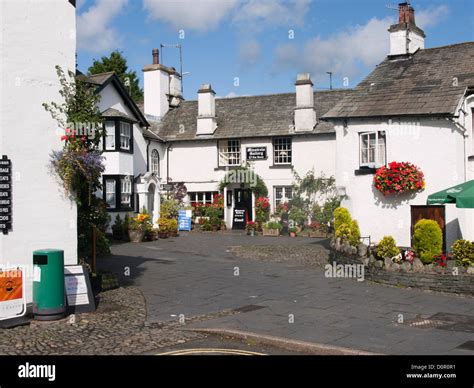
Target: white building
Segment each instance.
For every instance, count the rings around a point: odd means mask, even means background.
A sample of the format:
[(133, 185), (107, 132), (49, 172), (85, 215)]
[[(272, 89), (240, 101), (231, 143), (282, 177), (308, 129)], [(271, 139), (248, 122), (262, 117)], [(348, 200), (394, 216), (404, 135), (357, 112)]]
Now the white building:
[(160, 204), (160, 170), (161, 162), (164, 152), (164, 141), (157, 135), (149, 130), (150, 125), (119, 79), (114, 73), (110, 72), (88, 76), (86, 80), (97, 87), (96, 92), (100, 94), (99, 108), (104, 119), (105, 132), (102, 142), (105, 160), (105, 171), (102, 177), (103, 190), (97, 194), (106, 201), (113, 223), (117, 214), (122, 218), (127, 214), (132, 214), (145, 207), (152, 216), (154, 223), (158, 220)]
[[(58, 150), (63, 147), (56, 123), (41, 105), (46, 102), (61, 101), (60, 88), (55, 66), (59, 65), (66, 71), (75, 69), (76, 33), (74, 1), (48, 1), (22, 0), (22, 1), (0, 1), (0, 23), (1, 27), (0, 52), (0, 155), (6, 155), (11, 161), (12, 172), (11, 193), (11, 228), (8, 233), (0, 235), (0, 266), (21, 265), (27, 267), (31, 275), (33, 250), (51, 248), (63, 249), (65, 253), (65, 264), (77, 264), (77, 212), (75, 204), (65, 197), (62, 187), (48, 171), (49, 156), (52, 150)], [(29, 277), (26, 284), (27, 303), (31, 301), (33, 278)]]
[[(343, 203), (359, 223), (362, 234), (371, 237), (372, 242), (376, 242), (385, 235), (392, 235), (400, 246), (409, 246), (411, 242), (411, 229), (419, 218), (435, 218), (444, 229), (445, 245), (449, 249), (455, 239), (463, 237), (474, 241), (474, 209), (457, 209), (454, 205), (440, 206), (425, 206), (428, 195), (474, 178), (474, 135), (473, 120), (474, 98), (474, 42), (470, 42), (436, 48), (424, 49), (424, 32), (415, 25), (414, 10), (405, 3), (400, 5), (399, 23), (390, 27), (390, 53), (382, 63), (348, 95), (322, 118), (335, 123), (337, 140), (336, 176), (337, 184), (345, 188), (346, 198)], [(373, 180), (376, 169), (393, 161), (414, 163), (425, 173), (426, 189), (415, 195), (384, 196), (374, 188)]]
[[(181, 101), (179, 77), (174, 70), (157, 63), (145, 68), (145, 95), (144, 112), (148, 120), (152, 122), (152, 130), (166, 141), (162, 163), (162, 177), (165, 182), (185, 182), (190, 202), (210, 203), (218, 190), (219, 184), (229, 172), (241, 170), (241, 166), (249, 166), (266, 184), (273, 209), (279, 201), (291, 198), (295, 171), (301, 176), (313, 169), (317, 174), (323, 173), (327, 176), (335, 176), (335, 134), (333, 124), (318, 119), (348, 92), (343, 90), (320, 92), (314, 92), (312, 83), (308, 74), (301, 74), (296, 81), (296, 93), (216, 99), (215, 93), (210, 84), (203, 84), (198, 93), (197, 101)], [(248, 220), (255, 219), (255, 196), (251, 189), (255, 186), (255, 175), (241, 176), (234, 175), (224, 189), (225, 220), (228, 228), (232, 228), (233, 208), (245, 208)], [(157, 59), (157, 49), (153, 57)]]

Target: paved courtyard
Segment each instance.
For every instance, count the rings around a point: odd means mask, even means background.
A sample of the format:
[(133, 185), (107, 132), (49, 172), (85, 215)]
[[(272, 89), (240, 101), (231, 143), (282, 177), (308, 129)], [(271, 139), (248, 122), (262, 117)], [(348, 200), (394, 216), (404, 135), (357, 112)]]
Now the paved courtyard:
[(238, 257), (231, 252), (232, 247), (251, 245), (293, 247), (314, 247), (315, 252), (324, 252), (328, 245), (328, 240), (281, 237), (277, 238), (251, 237), (239, 234), (182, 233), (180, 237), (141, 244), (122, 244), (112, 246), (113, 255), (99, 260), (99, 268), (117, 273), (123, 286), (133, 285), (140, 289), (146, 300), (147, 321), (151, 324), (165, 321), (178, 322), (195, 316), (237, 310), (239, 314), (221, 313), (214, 319), (187, 322), (179, 327), (193, 328), (230, 329), (386, 354), (449, 354), (474, 355), (474, 298), (386, 286), (349, 279), (327, 279), (321, 269), (299, 263), (279, 262)]

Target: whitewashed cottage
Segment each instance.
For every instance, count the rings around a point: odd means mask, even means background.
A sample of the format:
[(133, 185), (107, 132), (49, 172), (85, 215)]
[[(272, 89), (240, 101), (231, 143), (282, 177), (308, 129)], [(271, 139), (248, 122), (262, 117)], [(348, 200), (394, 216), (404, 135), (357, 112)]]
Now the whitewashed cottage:
[[(359, 222), (362, 234), (371, 237), (372, 242), (376, 242), (385, 235), (392, 235), (400, 246), (410, 246), (412, 229), (418, 218), (437, 219), (443, 230), (447, 250), (457, 238), (474, 239), (474, 209), (458, 209), (453, 205), (426, 206), (428, 195), (464, 182), (474, 178), (474, 132), (473, 121), (474, 99), (474, 42), (424, 49), (425, 33), (416, 25), (414, 9), (405, 3), (401, 3), (399, 23), (390, 26), (390, 52), (383, 62), (349, 94), (324, 115), (323, 119), (333, 121), (336, 131), (336, 181), (346, 194), (343, 204)], [(414, 163), (425, 173), (426, 189), (416, 195), (384, 196), (374, 188), (373, 180), (376, 169), (393, 161)]]

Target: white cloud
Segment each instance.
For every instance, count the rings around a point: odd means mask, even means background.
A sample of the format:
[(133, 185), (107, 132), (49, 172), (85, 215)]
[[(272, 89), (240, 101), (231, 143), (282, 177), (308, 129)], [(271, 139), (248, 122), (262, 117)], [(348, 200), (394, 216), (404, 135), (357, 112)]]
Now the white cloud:
[(224, 98), (234, 98), (240, 96), (237, 93), (233, 92), (229, 92)]
[(163, 0), (144, 0), (144, 7), (149, 12), (151, 19), (161, 20), (166, 22), (178, 29), (188, 29), (200, 31), (205, 31), (216, 27), (222, 20), (226, 18), (234, 7), (238, 4), (238, 0), (206, 0), (202, 1), (190, 0), (181, 0), (177, 1)]
[(242, 43), (239, 48), (239, 58), (241, 62), (248, 65), (252, 65), (257, 63), (260, 58), (261, 52), (261, 47), (259, 43), (255, 40), (249, 40)]
[(226, 20), (230, 20), (241, 27), (248, 27), (260, 29), (267, 25), (285, 25), (292, 26), (301, 24), (309, 8), (310, 0), (191, 0), (144, 0), (144, 6), (152, 19), (163, 21), (178, 29), (204, 31), (211, 30)]
[(297, 71), (306, 71), (311, 73), (314, 80), (326, 80), (327, 76), (326, 72), (331, 71), (341, 77), (352, 77), (356, 75), (360, 64), (371, 67), (378, 63), (387, 55), (389, 48), (389, 39), (387, 29), (391, 22), (389, 18), (381, 19), (374, 18), (364, 25), (357, 25), (324, 39), (319, 36), (314, 37), (306, 42), (303, 49), (299, 51), (295, 46), (288, 44), (277, 47), (275, 51), (275, 66), (279, 68), (293, 68)]
[(418, 11), (415, 10), (415, 21), (418, 26), (423, 29), (429, 28), (438, 24), (446, 19), (450, 11), (447, 5), (441, 5), (436, 7), (425, 9)]
[(301, 25), (308, 10), (311, 0), (246, 0), (235, 13), (233, 20), (238, 23), (255, 26), (274, 25), (289, 25), (287, 26)]
[[(313, 80), (327, 82), (327, 71), (332, 71), (340, 80), (344, 77), (354, 78), (371, 70), (377, 64), (382, 61), (389, 52), (389, 38), (388, 27), (395, 22), (390, 16), (383, 19), (373, 18), (363, 25), (351, 26), (345, 30), (325, 38), (317, 36), (307, 41), (302, 48), (298, 49), (294, 44), (288, 44), (277, 46), (274, 52), (274, 61), (273, 72), (284, 70), (293, 69), (295, 73), (303, 71), (312, 73)], [(442, 5), (434, 8), (423, 9), (415, 14), (416, 24), (422, 28), (434, 26), (444, 20), (449, 11), (447, 6)]]
[(94, 4), (77, 17), (77, 37), (78, 48), (91, 52), (101, 52), (117, 48), (120, 43), (120, 37), (116, 28), (110, 26), (111, 21), (119, 14), (126, 5), (129, 0), (96, 0)]

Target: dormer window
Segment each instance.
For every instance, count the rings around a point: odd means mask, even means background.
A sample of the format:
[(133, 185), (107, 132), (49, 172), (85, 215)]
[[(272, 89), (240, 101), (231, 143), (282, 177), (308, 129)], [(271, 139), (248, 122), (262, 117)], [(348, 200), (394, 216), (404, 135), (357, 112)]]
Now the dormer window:
[(110, 152), (117, 151), (122, 152), (133, 153), (133, 123), (122, 119), (111, 119), (106, 119), (105, 125), (104, 138), (103, 136), (104, 151)]
[(375, 168), (380, 167), (386, 164), (386, 137), (384, 131), (378, 131), (376, 132), (368, 132), (360, 134), (360, 167)]

